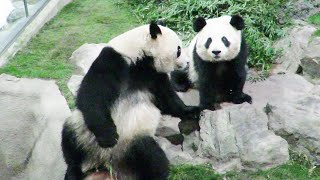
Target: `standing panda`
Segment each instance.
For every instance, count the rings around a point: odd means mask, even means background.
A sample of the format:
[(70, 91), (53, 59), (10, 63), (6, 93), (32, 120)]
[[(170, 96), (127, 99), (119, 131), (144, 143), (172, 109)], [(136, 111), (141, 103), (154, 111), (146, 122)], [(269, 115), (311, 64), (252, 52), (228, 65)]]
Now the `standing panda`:
[(188, 48), (189, 56), (192, 57), (190, 61), (190, 65), (188, 72), (174, 71), (171, 76), (179, 76), (179, 78), (183, 80), (173, 82), (174, 86), (178, 90), (186, 91), (191, 85), (196, 83), (199, 89), (200, 97), (200, 105), (201, 109), (210, 109), (214, 110), (217, 105), (222, 102), (231, 102), (238, 104), (245, 102), (252, 103), (252, 98), (247, 94), (243, 93), (243, 88), (246, 78), (246, 66), (248, 51), (244, 36), (241, 31), (244, 27), (244, 20), (238, 15), (234, 15), (232, 16), (223, 16), (206, 20), (202, 17), (196, 18), (193, 24), (194, 31), (198, 33), (191, 42)]
[(185, 105), (175, 92), (170, 83), (167, 73), (173, 70), (181, 52), (181, 40), (171, 29), (153, 23), (132, 29), (112, 39), (95, 60), (83, 80), (78, 91), (76, 102), (76, 109), (64, 125), (62, 135), (62, 147), (65, 160), (68, 166), (65, 178), (75, 180), (84, 179), (89, 171), (104, 170), (109, 164), (117, 175), (117, 179), (136, 179), (140, 180), (166, 179), (169, 173), (169, 163), (164, 152), (156, 142), (153, 137), (162, 114), (168, 114), (185, 119), (198, 119), (200, 112), (199, 107)]

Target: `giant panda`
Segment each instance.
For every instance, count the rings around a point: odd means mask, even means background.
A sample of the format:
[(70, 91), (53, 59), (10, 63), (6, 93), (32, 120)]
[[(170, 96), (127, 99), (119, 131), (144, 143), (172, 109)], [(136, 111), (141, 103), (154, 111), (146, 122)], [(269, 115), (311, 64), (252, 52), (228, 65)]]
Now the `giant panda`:
[(181, 41), (174, 31), (169, 28), (152, 23), (135, 28), (116, 37), (107, 43), (93, 63), (81, 83), (76, 100), (76, 108), (70, 118), (65, 122), (62, 133), (62, 148), (67, 168), (65, 179), (85, 179), (89, 172), (93, 172), (108, 169), (116, 173), (116, 179), (135, 179), (140, 180), (166, 179), (169, 172), (169, 163), (164, 152), (153, 138), (162, 113), (186, 119), (199, 119), (200, 109), (196, 106), (186, 106), (178, 96), (172, 87), (168, 75), (175, 67), (181, 53)]
[(243, 88), (246, 78), (246, 67), (248, 52), (248, 50), (244, 35), (242, 31), (245, 27), (243, 18), (238, 15), (234, 15), (230, 16), (226, 15), (217, 18), (213, 18), (206, 20), (202, 17), (199, 17), (194, 20), (193, 26), (194, 30), (197, 34), (193, 39), (188, 47), (188, 51), (190, 59), (190, 65), (188, 70), (171, 72), (171, 76), (176, 77), (176, 80), (173, 79), (174, 88), (178, 91), (187, 91), (192, 85), (196, 85), (199, 90), (200, 98), (200, 105), (201, 109), (209, 109), (213, 110), (217, 108), (221, 102), (232, 102), (236, 104), (240, 104), (244, 102), (252, 103), (252, 98), (247, 94), (243, 93)]

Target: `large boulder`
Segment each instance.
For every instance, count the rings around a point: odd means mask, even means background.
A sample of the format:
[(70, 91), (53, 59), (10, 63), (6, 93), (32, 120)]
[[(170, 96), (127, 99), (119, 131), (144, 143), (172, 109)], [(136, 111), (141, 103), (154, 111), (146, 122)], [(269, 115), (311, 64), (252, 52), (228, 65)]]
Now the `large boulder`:
[(254, 83), (246, 83), (245, 90), (253, 97), (253, 106), (260, 108), (264, 106), (264, 111), (268, 114), (269, 124), (269, 129), (274, 131), (278, 135), (286, 139), (293, 149), (306, 154), (313, 160), (320, 161), (320, 87), (312, 84), (299, 75), (293, 74), (286, 74), (284, 75), (273, 75), (265, 81)]
[(200, 123), (200, 132), (196, 131), (184, 137), (184, 141), (182, 145), (170, 145), (164, 140), (160, 141), (172, 164), (182, 164), (186, 163), (191, 164), (210, 163), (216, 171), (223, 172), (233, 170), (253, 170), (270, 168), (285, 163), (289, 158), (288, 149), (288, 145), (286, 141), (268, 129), (268, 119), (265, 113), (248, 104), (229, 106), (217, 111), (203, 111)]
[(288, 71), (292, 73), (301, 73), (302, 69), (301, 68), (301, 60), (305, 58), (315, 58), (320, 57), (320, 50), (319, 52), (320, 44), (320, 37), (312, 36), (317, 29), (317, 28), (313, 26), (300, 21), (296, 21), (295, 27), (289, 30), (288, 35), (284, 38), (278, 41), (275, 46), (280, 49), (283, 49), (283, 54), (275, 61), (282, 65), (280, 65), (283, 70)]
[(0, 168), (1, 179), (63, 179), (66, 167), (61, 150), (61, 133), (63, 124), (66, 118), (72, 115), (65, 99), (61, 94), (58, 87), (54, 81), (50, 81), (35, 79), (18, 78), (3, 74), (0, 77)]
[(102, 43), (100, 44), (88, 44), (86, 43), (73, 52), (71, 57), (70, 58), (70, 62), (76, 65), (76, 70), (75, 74), (84, 76), (86, 74), (94, 60), (97, 58), (101, 51), (107, 44)]
[[(272, 75), (265, 80), (253, 83), (249, 82), (245, 83), (244, 91), (252, 96), (253, 102), (251, 105), (247, 104), (236, 105), (230, 104), (223, 104), (222, 109), (215, 111), (204, 111), (200, 123), (200, 132), (196, 131), (188, 135), (184, 135), (184, 140), (182, 145), (168, 145), (167, 141), (161, 141), (164, 145), (167, 154), (173, 164), (186, 163), (197, 164), (200, 162), (208, 162), (212, 164), (214, 168), (220, 172), (238, 169), (245, 169), (266, 168), (283, 163), (288, 157), (287, 145), (284, 139), (287, 141), (292, 149), (305, 154), (312, 160), (316, 161), (320, 161), (320, 96), (320, 86), (312, 84), (299, 75), (295, 74), (288, 73)], [(186, 93), (179, 93), (180, 96), (186, 103), (195, 105), (199, 100), (199, 95), (196, 90), (190, 90)], [(165, 120), (161, 125), (163, 129), (166, 125)], [(173, 129), (171, 122), (170, 127)]]

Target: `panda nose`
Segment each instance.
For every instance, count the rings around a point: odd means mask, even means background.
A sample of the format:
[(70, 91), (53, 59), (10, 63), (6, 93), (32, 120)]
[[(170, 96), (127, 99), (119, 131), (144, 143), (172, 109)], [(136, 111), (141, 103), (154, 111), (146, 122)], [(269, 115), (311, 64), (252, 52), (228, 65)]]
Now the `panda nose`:
[(213, 54), (217, 55), (221, 53), (221, 51), (212, 51)]

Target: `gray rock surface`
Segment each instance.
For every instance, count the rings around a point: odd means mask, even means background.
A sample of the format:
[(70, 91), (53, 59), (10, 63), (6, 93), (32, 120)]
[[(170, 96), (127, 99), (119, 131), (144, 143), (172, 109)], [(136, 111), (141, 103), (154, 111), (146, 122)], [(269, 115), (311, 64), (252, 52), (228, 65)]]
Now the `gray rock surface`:
[(296, 73), (301, 63), (301, 59), (308, 58), (315, 58), (320, 57), (320, 37), (313, 36), (313, 33), (318, 29), (313, 26), (300, 21), (296, 21), (296, 26), (290, 30), (289, 29), (288, 35), (284, 38), (278, 41), (275, 45), (276, 48), (283, 49), (283, 55), (277, 59), (276, 62), (281, 64), (281, 66), (283, 69), (292, 73)]
[(74, 64), (75, 64), (77, 68), (76, 70), (76, 74), (81, 75), (85, 75), (89, 69), (94, 60), (97, 58), (100, 53), (102, 49), (102, 48), (106, 46), (107, 45), (103, 43), (99, 44), (88, 44), (86, 43), (73, 52), (71, 58), (70, 56), (70, 61)]
[[(290, 11), (289, 12), (289, 17), (296, 19), (305, 20), (311, 15), (316, 14), (314, 13), (320, 12), (320, 0), (312, 0), (308, 1), (304, 0), (295, 0), (292, 2), (293, 1), (288, 2), (293, 9)], [(287, 8), (286, 6), (285, 8)]]
[(269, 129), (273, 130), (276, 134), (281, 136), (286, 139), (291, 146), (298, 151), (309, 155), (311, 159), (318, 161), (320, 160), (320, 153), (319, 149), (320, 137), (320, 87), (312, 84), (299, 75), (293, 74), (286, 74), (284, 75), (273, 75), (265, 81), (259, 82), (253, 84), (247, 83), (244, 89), (253, 97), (253, 106), (260, 108), (268, 104), (267, 108), (264, 109), (268, 112), (269, 125)]
[[(222, 172), (233, 170), (262, 168), (268, 168), (283, 163), (288, 157), (287, 143), (283, 140), (285, 139), (294, 150), (308, 155), (312, 160), (319, 161), (320, 134), (320, 87), (312, 84), (299, 75), (287, 73), (286, 74), (274, 75), (263, 81), (253, 83), (247, 82), (243, 91), (253, 96), (253, 105), (246, 104), (236, 105), (224, 103), (222, 110), (203, 112), (203, 116), (200, 122), (200, 132), (194, 132), (188, 135), (184, 135), (184, 141), (180, 149), (173, 145), (166, 145), (169, 151), (166, 151), (174, 164), (185, 163), (195, 163), (194, 158), (198, 158), (198, 162), (210, 162), (217, 171)], [(186, 102), (197, 102), (199, 98), (199, 94), (194, 90), (190, 90), (186, 93), (180, 93), (180, 97)], [(179, 152), (173, 151), (172, 149), (179, 150)]]
[(61, 94), (57, 85), (52, 81), (33, 79), (17, 78), (8, 75), (2, 74), (0, 78), (0, 168), (1, 179), (41, 179), (45, 180), (58, 179), (63, 179), (66, 167), (63, 158), (61, 148), (61, 134), (62, 126), (66, 118), (71, 115), (69, 108), (65, 99)]
[(184, 163), (193, 164), (208, 163), (212, 164), (214, 169), (219, 172), (224, 172), (232, 170), (252, 170), (270, 168), (282, 164), (287, 161), (289, 157), (288, 150), (288, 145), (286, 141), (269, 130), (268, 129), (268, 119), (265, 113), (260, 110), (255, 109), (252, 105), (246, 104), (238, 105), (229, 106), (217, 111), (204, 111), (200, 123), (200, 132), (196, 131), (188, 135), (185, 135), (182, 147), (171, 145), (166, 142), (159, 142), (165, 147), (164, 149), (168, 156), (168, 157), (173, 164), (179, 164)]
[[(307, 79), (315, 84), (320, 84), (320, 57), (316, 57), (318, 58), (305, 58), (301, 59), (301, 65), (303, 72), (303, 76), (307, 78)], [(319, 45), (319, 52), (320, 50), (320, 44)], [(320, 41), (318, 42), (320, 43)]]
[(75, 97), (76, 95), (81, 83), (84, 76), (80, 75), (72, 75), (67, 84), (68, 87), (71, 92)]

